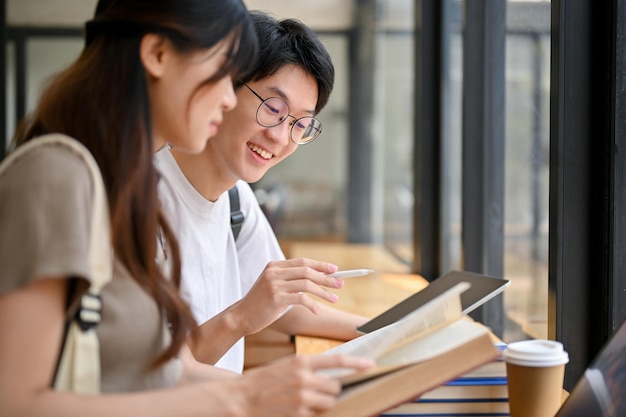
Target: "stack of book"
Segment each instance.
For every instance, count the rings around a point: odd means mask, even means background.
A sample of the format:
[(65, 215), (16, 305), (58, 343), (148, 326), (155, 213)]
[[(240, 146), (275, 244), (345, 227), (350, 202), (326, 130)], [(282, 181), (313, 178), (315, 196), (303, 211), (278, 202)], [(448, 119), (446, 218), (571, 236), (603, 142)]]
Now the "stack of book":
[[(423, 394), (417, 399), (397, 406), (380, 415), (383, 417), (403, 417), (412, 416), (416, 417), (435, 416), (441, 417), (464, 416), (509, 416), (507, 381), (505, 362), (500, 357), (460, 376)], [(505, 347), (503, 343), (495, 344), (502, 352)]]

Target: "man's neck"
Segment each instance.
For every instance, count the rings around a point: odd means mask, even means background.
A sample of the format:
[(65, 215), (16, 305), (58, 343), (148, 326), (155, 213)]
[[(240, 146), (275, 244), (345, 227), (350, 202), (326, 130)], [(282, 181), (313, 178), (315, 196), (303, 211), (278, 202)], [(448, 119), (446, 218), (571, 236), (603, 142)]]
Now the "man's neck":
[(213, 202), (217, 200), (221, 195), (232, 187), (237, 182), (233, 180), (225, 178), (221, 175), (215, 163), (206, 151), (199, 154), (189, 154), (171, 149), (170, 151), (184, 175), (191, 185), (206, 199)]

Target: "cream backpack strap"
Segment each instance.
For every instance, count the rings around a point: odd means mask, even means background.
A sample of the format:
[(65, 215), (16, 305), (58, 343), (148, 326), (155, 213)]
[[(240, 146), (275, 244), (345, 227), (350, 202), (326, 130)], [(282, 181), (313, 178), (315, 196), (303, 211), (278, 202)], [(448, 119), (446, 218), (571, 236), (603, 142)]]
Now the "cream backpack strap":
[(94, 394), (100, 392), (100, 350), (95, 328), (100, 321), (102, 304), (100, 296), (101, 290), (112, 279), (113, 254), (108, 204), (101, 173), (94, 158), (84, 145), (69, 137), (58, 134), (50, 134), (30, 141), (20, 146), (0, 163), (0, 175), (15, 161), (34, 148), (44, 146), (65, 146), (80, 156), (89, 169), (94, 191), (89, 252), (89, 263), (91, 274), (91, 284), (89, 290), (81, 299), (81, 305), (75, 316), (68, 318), (69, 323), (54, 382), (54, 388), (58, 390)]

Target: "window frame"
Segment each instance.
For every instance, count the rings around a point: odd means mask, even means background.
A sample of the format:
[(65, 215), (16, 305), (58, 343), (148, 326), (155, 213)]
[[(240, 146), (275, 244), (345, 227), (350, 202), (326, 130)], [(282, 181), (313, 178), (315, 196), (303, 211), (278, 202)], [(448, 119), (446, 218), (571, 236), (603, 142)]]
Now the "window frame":
[(626, 221), (623, 216), (626, 205), (626, 160), (618, 154), (626, 144), (625, 131), (624, 50), (624, 2), (613, 0), (599, 3), (592, 0), (574, 2), (552, 0), (550, 168), (550, 195), (549, 336), (564, 343), (570, 354), (570, 364), (566, 367), (565, 388), (571, 389), (598, 352), (626, 316), (623, 296), (626, 285), (626, 262), (620, 252), (626, 243)]

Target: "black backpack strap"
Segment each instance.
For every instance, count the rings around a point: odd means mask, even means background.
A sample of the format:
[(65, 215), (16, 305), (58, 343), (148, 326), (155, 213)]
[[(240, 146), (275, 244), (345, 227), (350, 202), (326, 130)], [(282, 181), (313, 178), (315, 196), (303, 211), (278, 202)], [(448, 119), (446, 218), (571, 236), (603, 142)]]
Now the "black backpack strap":
[(245, 217), (243, 213), (240, 209), (239, 195), (238, 190), (236, 184), (228, 191), (229, 195), (231, 216), (230, 217), (231, 227), (235, 241), (236, 241), (241, 230), (242, 225), (244, 221)]

